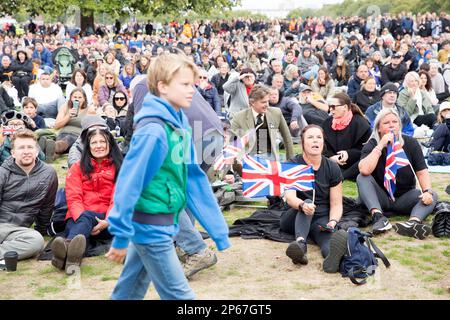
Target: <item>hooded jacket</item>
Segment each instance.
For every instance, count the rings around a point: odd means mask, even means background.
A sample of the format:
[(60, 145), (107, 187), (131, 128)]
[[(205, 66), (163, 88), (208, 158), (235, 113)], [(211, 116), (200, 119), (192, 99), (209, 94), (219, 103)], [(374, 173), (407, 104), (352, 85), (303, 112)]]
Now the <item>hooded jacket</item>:
[(0, 223), (9, 223), (28, 228), (35, 222), (35, 229), (45, 236), (52, 215), (58, 184), (57, 174), (54, 168), (37, 159), (34, 167), (30, 173), (26, 174), (15, 162), (14, 157), (10, 157), (0, 166)]
[[(404, 108), (396, 104), (395, 108), (399, 115), (402, 123), (402, 133), (409, 136), (413, 136), (414, 130), (411, 120), (408, 114)], [(366, 117), (369, 121), (372, 128), (374, 127), (374, 122), (376, 117), (381, 110), (382, 108), (382, 101), (378, 101), (378, 102), (371, 106), (367, 109), (365, 115)]]
[[(13, 76), (17, 76), (21, 73), (25, 73), (26, 75), (31, 77), (33, 69), (33, 65), (31, 59), (29, 59), (27, 52), (22, 50), (19, 50), (16, 55), (16, 59), (12, 62), (11, 67), (11, 68), (14, 72)], [(18, 56), (20, 52), (24, 53), (26, 57), (26, 58), (22, 64), (18, 58)]]
[[(147, 123), (135, 131), (127, 154), (123, 162), (116, 184), (116, 188), (114, 196), (114, 205), (109, 215), (109, 231), (114, 237), (112, 247), (119, 249), (126, 248), (130, 240), (135, 243), (148, 244), (170, 239), (178, 233), (177, 216), (179, 212), (170, 212), (172, 195), (177, 200), (185, 200), (179, 211), (186, 205), (215, 242), (219, 250), (223, 250), (230, 246), (227, 226), (205, 174), (196, 163), (194, 146), (189, 133), (190, 129), (188, 120), (183, 111), (177, 111), (164, 100), (148, 93), (144, 99), (143, 106), (134, 119), (135, 124), (146, 118), (158, 118), (164, 122), (165, 128), (161, 123), (151, 122)], [(136, 207), (141, 212), (152, 214), (155, 206), (168, 209), (164, 214), (171, 213), (175, 214), (174, 224), (165, 226), (139, 223), (132, 220)], [(175, 153), (183, 156), (183, 161), (174, 162), (172, 173), (179, 167), (184, 167), (186, 176), (180, 176), (175, 180), (167, 181), (166, 190), (160, 190), (148, 187), (156, 182), (160, 182), (161, 168), (168, 170), (167, 165)], [(176, 129), (175, 133), (180, 140), (171, 151), (169, 147), (174, 143), (172, 138), (170, 142), (166, 131), (168, 126)], [(146, 208), (149, 203), (148, 199), (156, 199), (155, 204)], [(162, 200), (167, 198), (167, 192), (170, 196), (169, 204)], [(182, 185), (183, 194), (178, 194)]]
[(83, 212), (87, 210), (106, 214), (106, 218), (113, 203), (113, 196), (115, 180), (115, 165), (110, 159), (106, 159), (99, 163), (92, 159), (92, 164), (94, 169), (89, 178), (81, 171), (80, 161), (76, 162), (69, 170), (66, 180), (66, 185), (65, 185), (68, 210), (66, 219), (72, 218), (75, 222)]

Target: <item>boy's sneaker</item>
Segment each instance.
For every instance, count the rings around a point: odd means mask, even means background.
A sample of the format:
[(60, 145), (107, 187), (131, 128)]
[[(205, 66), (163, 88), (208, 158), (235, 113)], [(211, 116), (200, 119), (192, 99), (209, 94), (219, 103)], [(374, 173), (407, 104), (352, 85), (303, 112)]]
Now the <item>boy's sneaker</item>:
[(307, 251), (307, 246), (305, 241), (294, 241), (289, 244), (289, 245), (286, 251), (286, 255), (290, 258), (294, 264), (299, 264), (306, 265), (308, 264)]
[(323, 268), (324, 272), (331, 273), (336, 273), (339, 269), (340, 261), (347, 251), (347, 244), (348, 234), (345, 230), (341, 229), (334, 232), (330, 240), (330, 246), (329, 253), (325, 259), (323, 264)]
[(392, 227), (387, 217), (386, 217), (380, 212), (378, 212), (373, 215), (373, 221), (372, 219), (373, 227), (372, 232), (374, 235), (383, 233), (391, 229)]
[(420, 222), (410, 220), (410, 221), (398, 223), (397, 222), (394, 226), (394, 230), (399, 234), (405, 236), (413, 237), (417, 239), (423, 240), (424, 239), (431, 234), (431, 227), (425, 224), (419, 223)]
[(211, 267), (217, 263), (217, 257), (214, 252), (207, 248), (202, 254), (197, 254), (187, 255), (185, 262), (183, 265), (184, 275), (185, 273), (186, 278), (190, 279), (193, 275), (204, 269)]
[(67, 252), (67, 257), (65, 269), (67, 275), (71, 275), (75, 273), (77, 269), (81, 266), (82, 259), (83, 259), (86, 248), (86, 239), (84, 235), (80, 234), (76, 236), (69, 242)]

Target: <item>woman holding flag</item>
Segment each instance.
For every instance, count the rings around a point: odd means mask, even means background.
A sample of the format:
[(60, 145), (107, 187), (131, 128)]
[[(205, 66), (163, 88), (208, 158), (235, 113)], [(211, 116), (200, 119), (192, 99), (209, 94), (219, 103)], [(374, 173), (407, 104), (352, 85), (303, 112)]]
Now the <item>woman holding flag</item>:
[[(363, 148), (359, 165), (360, 174), (357, 178), (357, 184), (360, 198), (369, 210), (373, 220), (373, 233), (378, 234), (393, 228), (384, 212), (392, 212), (396, 214), (411, 215), (407, 222), (398, 223), (393, 227), (399, 234), (423, 239), (430, 234), (431, 228), (423, 222), (436, 206), (437, 195), (431, 188), (431, 180), (420, 145), (414, 138), (400, 134), (402, 129), (401, 120), (397, 112), (393, 109), (382, 109), (378, 114), (375, 120), (372, 136)], [(417, 179), (422, 189), (416, 189)]]
[(282, 231), (295, 235), (296, 241), (291, 242), (286, 251), (286, 255), (291, 258), (293, 263), (306, 265), (308, 262), (306, 241), (308, 237), (320, 247), (322, 255), (326, 257), (324, 263), (324, 272), (337, 272), (340, 260), (346, 250), (347, 234), (344, 230), (334, 231), (343, 213), (342, 192), (342, 172), (336, 163), (322, 155), (324, 147), (324, 133), (322, 128), (316, 125), (308, 125), (302, 131), (301, 138), (303, 154), (296, 156), (293, 160), (296, 164), (311, 166), (314, 177), (314, 188), (307, 190), (287, 190), (285, 194), (287, 202), (292, 209), (283, 213), (280, 220), (280, 227)]

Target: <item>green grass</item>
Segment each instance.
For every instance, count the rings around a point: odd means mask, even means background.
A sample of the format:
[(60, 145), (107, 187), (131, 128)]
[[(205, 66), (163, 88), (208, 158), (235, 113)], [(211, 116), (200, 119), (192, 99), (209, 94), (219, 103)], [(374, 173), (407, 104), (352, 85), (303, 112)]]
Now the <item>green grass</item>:
[(38, 287), (34, 292), (37, 297), (42, 298), (47, 294), (52, 294), (57, 293), (61, 291), (61, 289), (60, 287), (50, 286), (45, 286), (41, 287)]

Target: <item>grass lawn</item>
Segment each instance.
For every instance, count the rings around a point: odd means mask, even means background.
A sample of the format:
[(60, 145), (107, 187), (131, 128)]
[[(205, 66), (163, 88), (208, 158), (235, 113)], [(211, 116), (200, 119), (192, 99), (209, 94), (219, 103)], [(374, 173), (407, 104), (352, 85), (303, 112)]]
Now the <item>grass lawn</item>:
[[(450, 299), (450, 239), (439, 239), (432, 236), (423, 241), (397, 235), (393, 230), (386, 234), (376, 237), (375, 242), (391, 261), (392, 266), (388, 269), (381, 264), (367, 285), (356, 287), (347, 278), (343, 278), (338, 274), (327, 274), (321, 271), (322, 258), (318, 248), (312, 245), (308, 247), (309, 264), (305, 266), (296, 266), (285, 256), (286, 244), (265, 240), (246, 240), (231, 237), (232, 247), (222, 252), (217, 252), (219, 262), (214, 266), (195, 275), (189, 283), (199, 299)], [(52, 267), (49, 261), (28, 260), (19, 263), (17, 272), (12, 273), (0, 272), (0, 299), (108, 299), (121, 272), (123, 266), (109, 262), (105, 257), (85, 258), (80, 273), (70, 277)], [(450, 182), (450, 175), (431, 174), (433, 189), (437, 191), (441, 200), (450, 200), (444, 189)], [(237, 219), (249, 216), (255, 209), (237, 208), (223, 213), (229, 226)], [(60, 187), (64, 186), (64, 179), (67, 169), (67, 157), (63, 157), (54, 162), (60, 181)], [(358, 196), (355, 183), (345, 181), (344, 186), (344, 195), (354, 197)], [(145, 298), (149, 299), (158, 299), (155, 289), (151, 288)], [(213, 250), (217, 250), (212, 241), (207, 239), (208, 244)], [(391, 222), (402, 221), (406, 217), (395, 217)], [(426, 222), (431, 223), (431, 216)]]

